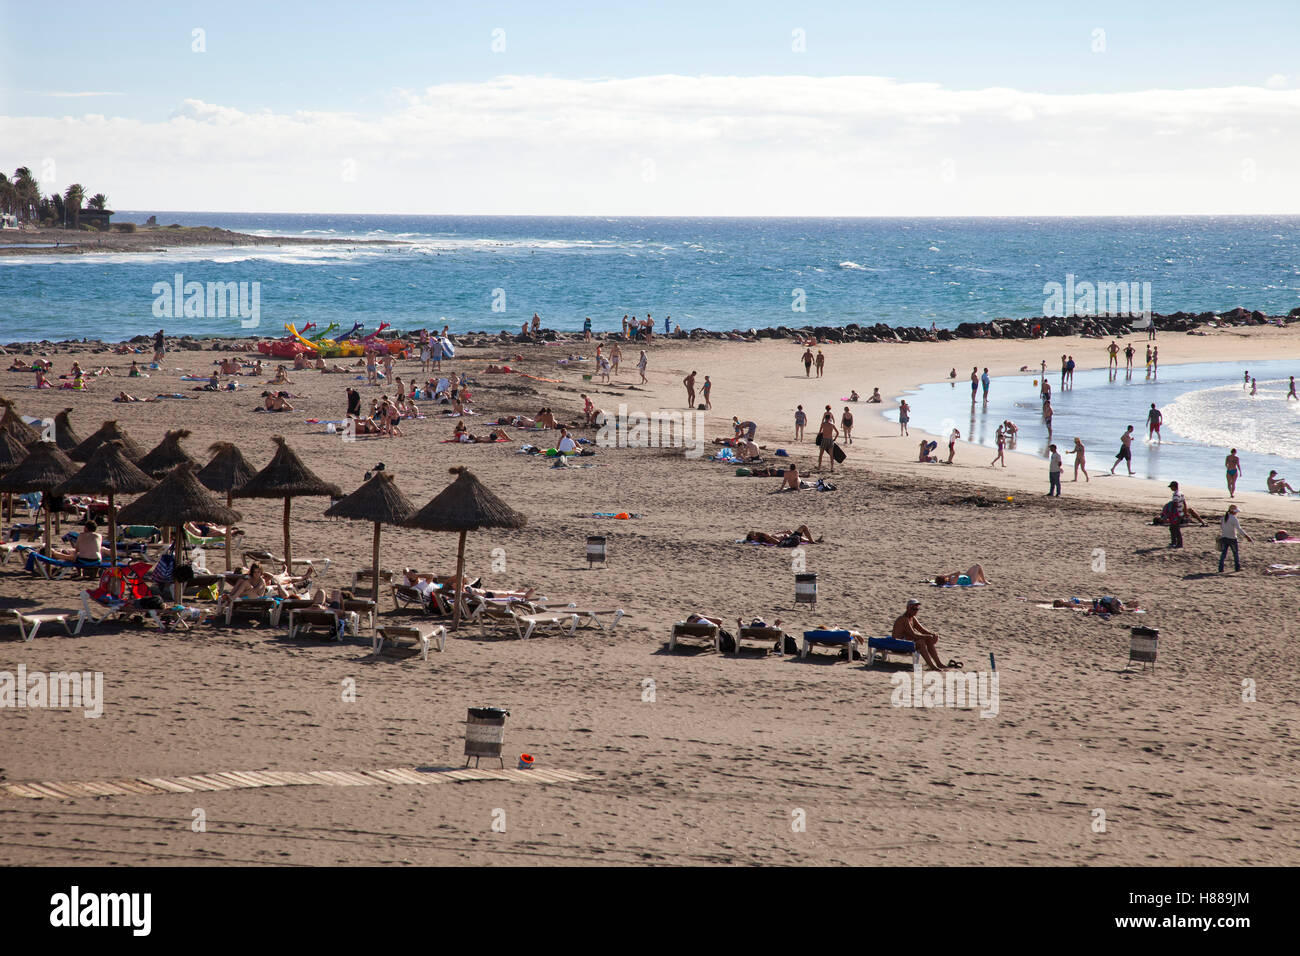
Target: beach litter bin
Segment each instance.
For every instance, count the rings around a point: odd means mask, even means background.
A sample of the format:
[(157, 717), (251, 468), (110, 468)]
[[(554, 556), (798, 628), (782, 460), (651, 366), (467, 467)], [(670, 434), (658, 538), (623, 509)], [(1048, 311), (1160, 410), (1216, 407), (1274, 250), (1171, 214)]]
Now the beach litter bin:
[(518, 766), (518, 769), (525, 770), (531, 769), (534, 765), (535, 761), (532, 755), (526, 753), (520, 755)]
[(499, 759), (504, 769), (502, 753), (505, 719), (510, 714), (507, 709), (493, 706), (469, 707), (466, 724), (465, 743), (466, 767), (470, 758), (474, 758), (476, 768), (480, 758), (486, 757)]
[(1143, 664), (1144, 668), (1149, 663), (1154, 671), (1157, 657), (1157, 646), (1159, 635), (1159, 629), (1136, 625), (1129, 628), (1131, 632), (1129, 661), (1126, 665), (1126, 670), (1135, 661)]
[(796, 603), (806, 603), (815, 604), (817, 596), (817, 573), (796, 573), (795, 578), (795, 595), (794, 599)]
[(602, 536), (588, 536), (586, 540), (586, 558), (589, 563), (589, 570), (597, 562), (606, 563), (606, 538)]

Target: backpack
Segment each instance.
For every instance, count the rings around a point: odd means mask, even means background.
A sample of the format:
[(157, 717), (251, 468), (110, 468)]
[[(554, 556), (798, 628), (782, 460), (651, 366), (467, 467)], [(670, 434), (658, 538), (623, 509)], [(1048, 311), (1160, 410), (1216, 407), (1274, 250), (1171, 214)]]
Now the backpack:
[(719, 648), (722, 653), (735, 653), (737, 649), (735, 637), (725, 630), (719, 629)]
[(1171, 500), (1165, 504), (1161, 512), (1161, 518), (1164, 523), (1171, 525), (1180, 522), (1181, 514), (1177, 501)]

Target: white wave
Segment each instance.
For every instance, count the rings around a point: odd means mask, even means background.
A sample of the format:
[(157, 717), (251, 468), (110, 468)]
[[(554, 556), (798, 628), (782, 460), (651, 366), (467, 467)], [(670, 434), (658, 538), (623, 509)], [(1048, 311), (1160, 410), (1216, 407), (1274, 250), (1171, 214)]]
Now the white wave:
[(1162, 409), (1164, 420), (1178, 435), (1203, 444), (1228, 448), (1235, 447), (1241, 452), (1297, 458), (1300, 454), (1300, 401), (1288, 400), (1289, 380), (1280, 379), (1257, 383), (1259, 392), (1253, 396), (1238, 384), (1222, 386), (1184, 393)]
[(869, 271), (867, 266), (848, 260), (838, 263), (838, 267), (848, 270), (865, 271)]

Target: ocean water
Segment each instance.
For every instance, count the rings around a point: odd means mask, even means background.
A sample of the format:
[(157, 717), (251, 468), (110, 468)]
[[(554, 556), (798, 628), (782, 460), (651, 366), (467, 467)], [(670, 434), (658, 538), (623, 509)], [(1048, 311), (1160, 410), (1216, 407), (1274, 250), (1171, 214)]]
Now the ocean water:
[[(1134, 425), (1133, 466), (1135, 476), (1226, 490), (1224, 458), (1234, 446), (1243, 462), (1237, 490), (1266, 491), (1265, 478), (1273, 468), (1294, 484), (1300, 477), (1300, 401), (1286, 399), (1290, 375), (1300, 375), (1300, 361), (1201, 363), (1163, 366), (1156, 377), (1147, 377), (1140, 346), (1131, 377), (1122, 366), (1114, 379), (1106, 369), (1075, 371), (1073, 388), (1061, 390), (1059, 360), (1046, 371), (1052, 388), (1053, 438), (1065, 460), (1065, 488), (1073, 475), (1073, 457), (1064, 455), (1078, 435), (1086, 446), (1087, 469), (1094, 480), (1108, 473), (1120, 447), (1120, 437), (1129, 424)], [(909, 428), (945, 437), (955, 426), (966, 440), (984, 446), (977, 450), (958, 445), (958, 460), (967, 465), (987, 466), (995, 456), (997, 426), (1007, 418), (1019, 427), (1018, 442), (1007, 453), (1031, 454), (1043, 461), (1044, 492), (1047, 484), (1048, 436), (1041, 414), (1037, 371), (992, 379), (987, 405), (981, 399), (971, 406), (968, 370), (959, 369), (955, 387), (948, 382), (932, 383), (904, 395), (912, 409)], [(1162, 444), (1148, 441), (1146, 419), (1152, 402), (1163, 413)], [(1256, 395), (1242, 385), (1246, 370), (1256, 380)], [(1121, 462), (1115, 473), (1128, 481), (1126, 467)], [(907, 445), (914, 454), (920, 437)], [(887, 416), (897, 423), (896, 410)]]
[[(1044, 314), (1047, 282), (1151, 283), (1151, 309), (1158, 312), (1224, 310), (1240, 305), (1284, 314), (1300, 303), (1300, 217), (949, 219), (753, 219), (485, 217), (281, 215), (157, 212), (160, 224), (211, 225), (260, 234), (339, 239), (401, 239), (409, 246), (215, 247), (123, 255), (0, 256), (0, 341), (94, 337), (116, 340), (166, 327), (169, 333), (281, 335), (285, 323), (373, 327), (383, 320), (403, 328), (449, 324), (453, 331), (517, 329), (537, 311), (550, 329), (579, 330), (586, 315), (597, 330), (618, 328), (623, 314), (652, 315), (660, 330), (668, 313), (676, 326), (717, 330), (772, 326), (875, 324), (952, 327), (961, 322)], [(186, 281), (259, 283), (259, 325), (250, 331), (232, 317), (157, 318), (154, 283), (171, 283), (178, 272)], [(151, 212), (118, 212), (116, 221), (144, 222)]]

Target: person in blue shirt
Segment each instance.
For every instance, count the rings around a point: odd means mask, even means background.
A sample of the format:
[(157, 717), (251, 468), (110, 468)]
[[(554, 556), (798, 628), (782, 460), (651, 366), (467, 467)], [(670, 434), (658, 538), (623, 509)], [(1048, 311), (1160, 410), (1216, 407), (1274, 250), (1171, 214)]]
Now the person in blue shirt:
[(983, 400), (987, 403), (990, 383), (989, 369), (985, 367), (981, 376), (980, 379), (983, 391)]
[(591, 337), (592, 325), (590, 317), (585, 317), (583, 325), (584, 341), (590, 341)]

